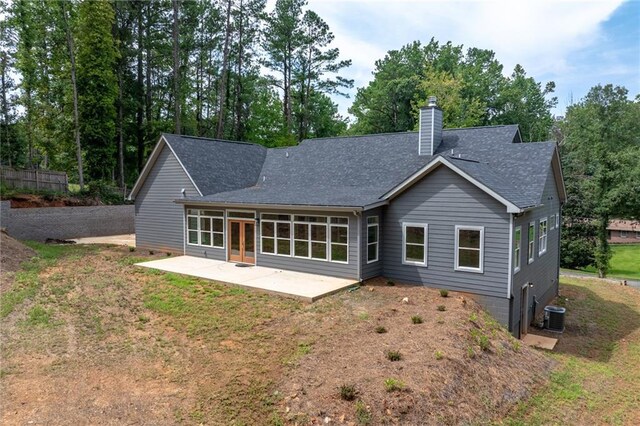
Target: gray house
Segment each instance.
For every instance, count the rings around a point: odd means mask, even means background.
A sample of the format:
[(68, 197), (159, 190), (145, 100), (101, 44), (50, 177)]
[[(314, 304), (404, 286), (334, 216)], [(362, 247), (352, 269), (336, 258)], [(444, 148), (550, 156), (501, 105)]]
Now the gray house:
[(517, 125), (451, 129), (442, 129), (442, 112), (433, 102), (421, 109), (419, 132), (413, 132), (306, 140), (294, 147), (268, 149), (254, 144), (163, 134), (134, 187), (136, 240), (138, 247), (235, 262), (363, 280), (382, 275), (391, 280), (470, 293), (517, 337), (558, 291), (561, 207), (566, 198), (558, 152), (555, 142), (523, 143)]

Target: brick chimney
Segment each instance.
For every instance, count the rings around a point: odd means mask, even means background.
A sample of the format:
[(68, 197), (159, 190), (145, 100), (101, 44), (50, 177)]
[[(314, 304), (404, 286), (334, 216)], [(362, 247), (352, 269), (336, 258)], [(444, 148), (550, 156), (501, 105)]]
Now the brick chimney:
[(443, 113), (436, 103), (437, 100), (435, 96), (430, 96), (428, 100), (428, 104), (420, 108), (419, 125), (419, 155), (434, 155), (438, 148), (442, 140), (443, 118)]

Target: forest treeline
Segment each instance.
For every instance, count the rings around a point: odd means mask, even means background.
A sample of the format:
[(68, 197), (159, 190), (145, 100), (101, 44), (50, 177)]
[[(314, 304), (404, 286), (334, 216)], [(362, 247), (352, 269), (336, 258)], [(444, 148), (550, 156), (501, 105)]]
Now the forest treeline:
[(161, 132), (256, 142), (268, 146), (293, 145), (304, 138), (412, 130), (416, 128), (417, 109), (431, 95), (436, 95), (445, 112), (445, 124), (449, 127), (519, 123), (525, 140), (547, 139), (553, 121), (550, 111), (555, 104), (553, 81), (542, 87), (518, 65), (508, 78), (492, 51), (439, 42), (433, 39), (424, 45), (417, 41), (391, 52), (376, 62), (373, 79), (366, 87), (359, 88), (350, 111), (353, 119), (341, 116), (331, 96), (343, 94), (354, 85), (347, 75), (351, 60), (341, 57), (328, 24), (307, 6), (306, 0), (278, 0), (272, 10), (266, 10), (266, 0), (122, 0), (118, 1), (2, 0), (0, 80), (2, 164), (21, 167), (40, 167), (67, 171), (74, 182), (109, 181), (121, 187), (134, 181)]

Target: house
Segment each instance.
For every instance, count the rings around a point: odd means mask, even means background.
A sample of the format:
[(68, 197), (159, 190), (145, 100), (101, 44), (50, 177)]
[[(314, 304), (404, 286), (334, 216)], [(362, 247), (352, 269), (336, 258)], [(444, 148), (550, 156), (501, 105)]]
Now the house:
[(176, 252), (194, 256), (362, 280), (382, 276), (395, 281), (470, 293), (517, 336), (558, 292), (561, 207), (566, 198), (558, 150), (554, 142), (522, 143), (518, 125), (442, 129), (442, 111), (433, 100), (421, 109), (419, 131), (413, 132), (305, 140), (295, 147), (267, 148), (254, 144), (163, 134), (130, 194), (135, 201), (136, 243), (141, 248)]
[(608, 243), (640, 243), (640, 222), (628, 220), (615, 219), (610, 221), (607, 228), (608, 236)]

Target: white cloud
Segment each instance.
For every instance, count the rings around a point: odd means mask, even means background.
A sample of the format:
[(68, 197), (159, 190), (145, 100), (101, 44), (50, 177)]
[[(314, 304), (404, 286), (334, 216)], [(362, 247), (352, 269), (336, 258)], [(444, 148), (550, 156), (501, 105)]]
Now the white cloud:
[[(543, 78), (553, 80), (563, 75), (578, 72), (575, 65), (567, 60), (571, 53), (595, 44), (603, 37), (599, 26), (622, 4), (622, 0), (598, 1), (444, 1), (419, 1), (399, 0), (395, 1), (359, 0), (310, 0), (309, 7), (318, 13), (329, 25), (336, 36), (334, 45), (340, 48), (342, 57), (352, 59), (354, 64), (344, 75), (355, 80), (355, 87), (361, 87), (371, 80), (375, 61), (383, 57), (387, 50), (396, 49), (415, 40), (426, 43), (433, 37), (442, 42), (451, 41), (455, 44), (462, 44), (466, 47), (478, 47), (495, 51), (497, 59), (505, 65), (505, 73), (509, 74), (516, 64), (521, 64), (529, 74), (539, 80)], [(353, 100), (337, 99), (343, 114)]]

